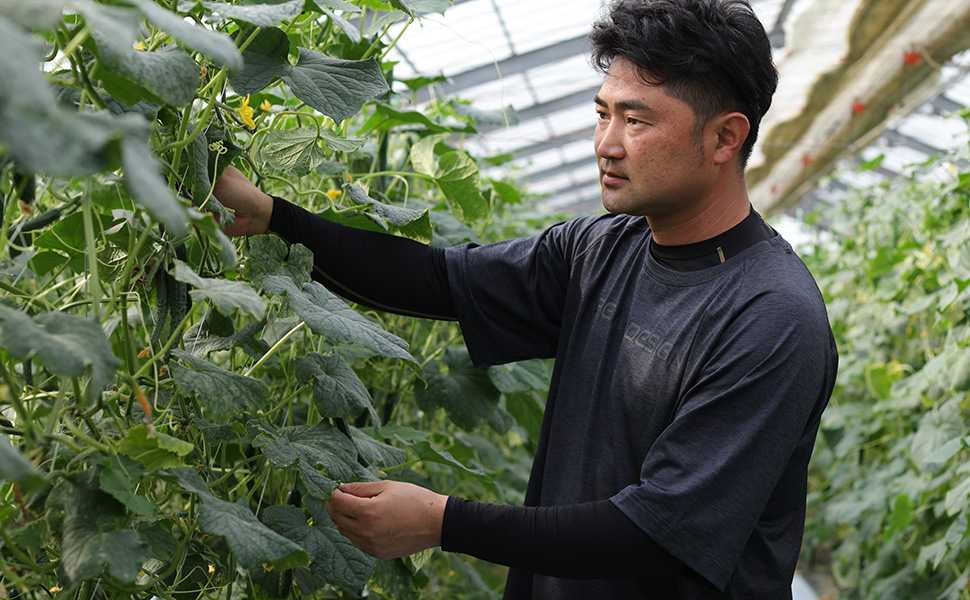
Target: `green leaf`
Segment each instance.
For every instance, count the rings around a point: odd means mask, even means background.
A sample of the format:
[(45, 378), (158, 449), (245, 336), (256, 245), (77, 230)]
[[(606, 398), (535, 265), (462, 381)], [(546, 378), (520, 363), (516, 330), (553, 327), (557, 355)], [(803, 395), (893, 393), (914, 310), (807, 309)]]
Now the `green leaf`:
[(284, 467), (296, 464), (298, 460), (306, 461), (309, 466), (322, 469), (327, 478), (342, 482), (359, 480), (363, 475), (360, 466), (357, 462), (357, 450), (352, 441), (333, 426), (323, 422), (313, 426), (299, 426), (282, 428), (278, 432), (267, 426), (260, 426), (261, 433), (253, 441), (253, 446), (261, 448), (265, 455), (277, 466)]
[(948, 515), (953, 516), (964, 511), (970, 503), (970, 478), (966, 478), (947, 492), (944, 501), (944, 507)]
[(339, 486), (339, 484), (321, 473), (306, 460), (300, 458), (298, 462), (298, 468), (303, 482), (310, 494), (318, 498), (326, 500), (332, 498), (334, 492)]
[(190, 223), (199, 231), (206, 235), (218, 245), (220, 252), (219, 257), (222, 269), (226, 270), (233, 269), (237, 263), (237, 257), (235, 248), (232, 243), (222, 230), (211, 214), (201, 214), (196, 211), (192, 210), (189, 214)]
[(427, 210), (416, 210), (398, 206), (381, 203), (371, 198), (363, 188), (355, 184), (345, 184), (351, 203), (370, 207), (369, 216), (385, 229), (392, 228), (408, 238), (426, 244), (431, 242), (433, 235), (429, 213)]
[(172, 355), (189, 366), (184, 366), (175, 360), (169, 365), (178, 390), (186, 396), (196, 395), (203, 409), (211, 420), (219, 423), (228, 422), (247, 411), (253, 412), (265, 407), (269, 400), (269, 389), (262, 381), (226, 370), (202, 359), (180, 350), (173, 350)]
[(435, 175), (437, 167), (435, 162), (434, 147), (440, 140), (438, 136), (427, 136), (422, 138), (413, 144), (410, 151), (411, 164), (415, 171), (432, 177)]
[(338, 123), (358, 113), (365, 102), (390, 91), (376, 58), (361, 61), (332, 58), (315, 51), (303, 48), (299, 49), (300, 57), (297, 65), (291, 65), (288, 60), (289, 41), (283, 32), (273, 28), (263, 30), (244, 52), (245, 67), (229, 81), (240, 96), (259, 92), (276, 78), (280, 78), (288, 85), (295, 96), (313, 108), (330, 117)]
[(943, 446), (952, 439), (963, 434), (965, 429), (963, 423), (958, 401), (950, 401), (942, 404), (931, 412), (924, 414), (910, 446), (910, 452), (913, 459), (921, 469), (933, 471), (939, 468), (943, 464), (936, 460), (929, 460), (935, 450)]
[(302, 510), (292, 506), (270, 506), (263, 513), (263, 521), (280, 535), (295, 542), (307, 552), (311, 560), (310, 568), (314, 574), (337, 586), (353, 589), (362, 589), (372, 573), (377, 561), (356, 548), (350, 540), (340, 534), (327, 515), (322, 502), (313, 498), (308, 498), (306, 504), (312, 518), (312, 525)]
[(122, 163), (125, 169), (125, 183), (128, 191), (136, 202), (148, 211), (152, 218), (164, 225), (170, 234), (177, 237), (188, 233), (188, 222), (191, 215), (183, 203), (169, 188), (161, 174), (162, 170), (161, 163), (151, 150), (146, 141), (126, 136), (121, 148)]
[(175, 278), (194, 287), (189, 293), (195, 302), (205, 299), (210, 300), (220, 313), (228, 316), (237, 311), (260, 319), (265, 315), (267, 303), (250, 285), (244, 282), (221, 279), (204, 278), (198, 275), (191, 267), (180, 261), (175, 261)]
[(496, 490), (495, 482), (481, 469), (469, 467), (459, 461), (447, 450), (437, 450), (427, 441), (421, 441), (409, 446), (409, 449), (416, 453), (418, 457), (421, 461), (441, 464), (458, 470), (472, 476), (486, 486), (489, 490)]
[(312, 352), (296, 360), (294, 367), (297, 380), (301, 385), (312, 384), (314, 402), (321, 416), (327, 418), (355, 419), (366, 411), (370, 413), (373, 422), (377, 423), (380, 419), (373, 407), (369, 392), (353, 369), (338, 355)]
[(289, 301), (299, 315), (315, 333), (322, 335), (334, 342), (363, 345), (381, 356), (403, 359), (415, 372), (421, 372), (418, 363), (409, 353), (407, 343), (400, 338), (384, 330), (365, 318), (317, 282), (306, 283), (300, 288), (291, 279), (278, 276), (269, 276), (264, 279), (264, 285), (267, 290), (279, 294), (285, 293)]
[(220, 33), (186, 21), (180, 16), (156, 4), (151, 0), (127, 0), (134, 5), (152, 22), (171, 36), (187, 46), (211, 58), (217, 63), (229, 67), (233, 72), (243, 67), (243, 59), (232, 40)]
[(144, 464), (146, 472), (154, 472), (160, 469), (178, 467), (183, 465), (181, 458), (189, 454), (195, 448), (192, 444), (156, 430), (140, 423), (131, 429), (121, 441), (118, 451), (134, 460)]
[(90, 469), (82, 473), (66, 477), (55, 486), (47, 501), (48, 519), (54, 529), (62, 531), (60, 565), (66, 584), (74, 586), (85, 580), (99, 576), (106, 567), (112, 576), (123, 583), (134, 583), (143, 563), (149, 558), (149, 553), (136, 532), (130, 529), (119, 530), (117, 524), (125, 511), (113, 498), (97, 489), (98, 469)]
[(149, 518), (153, 518), (159, 508), (147, 498), (134, 493), (135, 482), (145, 474), (145, 470), (142, 465), (129, 459), (123, 454), (118, 454), (106, 460), (104, 467), (100, 474), (99, 487), (124, 505), (135, 514)]
[(529, 436), (534, 443), (539, 440), (544, 410), (543, 405), (537, 397), (535, 392), (519, 392), (506, 395), (506, 409), (516, 422)]
[[(351, 41), (355, 45), (361, 41), (361, 34), (359, 28), (352, 23), (342, 17), (326, 6), (319, 6), (319, 10), (323, 14), (332, 22), (336, 24)], [(359, 11), (358, 7), (351, 5), (355, 10)]]
[[(100, 68), (107, 69), (109, 73), (126, 78), (147, 90), (157, 98), (173, 106), (180, 107), (194, 100), (199, 77), (198, 67), (193, 59), (183, 50), (176, 48), (158, 52), (140, 51), (136, 50), (125, 40), (117, 40), (97, 30), (92, 30), (92, 37), (97, 43), (97, 50), (102, 63)], [(136, 104), (131, 99), (119, 98), (129, 104)], [(99, 74), (105, 73), (99, 69)]]
[(30, 461), (14, 448), (5, 435), (0, 434), (0, 480), (8, 480), (20, 483), (27, 483), (31, 486), (42, 481), (43, 477)]
[(235, 5), (222, 2), (216, 2), (203, 0), (201, 4), (208, 10), (216, 13), (223, 18), (229, 18), (244, 21), (260, 27), (268, 28), (274, 26), (283, 21), (291, 19), (299, 15), (303, 11), (304, 0), (290, 0), (273, 4), (269, 3), (263, 4), (239, 4)]
[(315, 127), (282, 130), (272, 130), (266, 135), (266, 140), (260, 148), (259, 155), (272, 168), (297, 177), (305, 176), (325, 162), (327, 154), (318, 144), (320, 140), (324, 141), (330, 150), (341, 152), (352, 152), (362, 147), (367, 140), (363, 138), (344, 138), (328, 130)]
[(310, 282), (313, 265), (313, 253), (303, 245), (297, 244), (289, 246), (276, 235), (261, 235), (248, 238), (248, 251), (244, 274), (255, 286), (262, 287), (266, 278), (270, 276), (283, 276), (289, 278), (298, 285)]
[(420, 111), (402, 111), (388, 105), (379, 102), (374, 104), (374, 114), (360, 130), (365, 132), (374, 130), (385, 131), (404, 125), (407, 129), (435, 133), (476, 133), (475, 128), (467, 124), (455, 125), (447, 125), (433, 122), (430, 118)]
[(258, 520), (246, 504), (245, 498), (241, 498), (236, 504), (211, 496), (203, 499), (199, 517), (199, 528), (208, 534), (223, 536), (237, 562), (246, 569), (253, 569), (268, 564), (280, 569), (285, 569), (307, 564), (310, 558), (305, 550), (293, 542), (270, 529)]
[(85, 395), (86, 402), (92, 403), (99, 397), (109, 379), (120, 365), (120, 360), (113, 354), (109, 343), (99, 323), (86, 318), (56, 311), (39, 314), (32, 318), (25, 314), (0, 303), (0, 347), (19, 360), (33, 359), (58, 376), (80, 377), (89, 371), (90, 379)]
[(26, 28), (33, 29), (53, 29), (60, 19), (69, 0), (34, 0), (30, 2), (24, 2), (20, 0), (0, 0), (0, 13), (5, 17)]
[(147, 138), (148, 130), (143, 119), (132, 115), (117, 117), (101, 112), (96, 113), (65, 110), (58, 105), (43, 73), (37, 66), (43, 60), (41, 47), (35, 40), (5, 18), (0, 17), (0, 56), (5, 57), (0, 63), (0, 107), (0, 140), (5, 146), (4, 151), (15, 158), (23, 171), (70, 176), (92, 174), (118, 165), (121, 140), (127, 132), (140, 131)]
[[(190, 184), (193, 203), (199, 210), (206, 210), (218, 215), (218, 223), (227, 228), (234, 222), (234, 214), (223, 206), (210, 192), (213, 186), (209, 168), (213, 167), (216, 159), (210, 160), (211, 156), (220, 157), (219, 152), (210, 150), (210, 145), (221, 133), (213, 129), (205, 131), (206, 135), (197, 135), (190, 145), (187, 155), (188, 169), (187, 179)], [(219, 146), (225, 150), (226, 158), (218, 163), (223, 167), (232, 161), (230, 150), (226, 145), (226, 141), (219, 139)], [(191, 135), (194, 131), (195, 126), (190, 124), (186, 132)]]
[(397, 466), (403, 464), (406, 459), (406, 452), (400, 449), (378, 441), (363, 431), (359, 429), (351, 427), (349, 429), (351, 436), (361, 455), (369, 463), (383, 468)]
[(544, 392), (548, 390), (551, 378), (551, 374), (545, 361), (537, 359), (508, 364), (489, 367), (488, 372), (490, 379), (497, 389), (503, 393), (538, 391)]
[(474, 368), (466, 351), (448, 348), (445, 353), (443, 361), (448, 368), (447, 374), (441, 372), (437, 361), (430, 362), (425, 369), (427, 388), (416, 388), (415, 393), (418, 404), (423, 410), (430, 412), (440, 407), (445, 409), (453, 422), (464, 429), (469, 430), (473, 429), (490, 416), (498, 404), (500, 394), (491, 381), (487, 370)]
[(244, 67), (229, 78), (232, 87), (239, 95), (255, 94), (262, 90), (276, 79), (281, 77), (290, 65), (288, 61), (290, 42), (286, 34), (280, 29), (274, 27), (261, 30), (242, 53), (244, 60)]
[(166, 529), (156, 522), (139, 521), (134, 524), (134, 527), (142, 541), (146, 544), (151, 557), (166, 562), (172, 559), (177, 551), (179, 546), (178, 540), (172, 535), (171, 531)]
[(902, 494), (896, 498), (890, 522), (889, 527), (886, 533), (886, 539), (888, 540), (891, 533), (902, 531), (912, 523), (914, 507), (908, 495)]
[(470, 223), (484, 218), (487, 213), (487, 204), (481, 193), (481, 179), (477, 164), (466, 152), (455, 151), (444, 154), (439, 160), (438, 170), (435, 181), (442, 192), (458, 218), (466, 223)]

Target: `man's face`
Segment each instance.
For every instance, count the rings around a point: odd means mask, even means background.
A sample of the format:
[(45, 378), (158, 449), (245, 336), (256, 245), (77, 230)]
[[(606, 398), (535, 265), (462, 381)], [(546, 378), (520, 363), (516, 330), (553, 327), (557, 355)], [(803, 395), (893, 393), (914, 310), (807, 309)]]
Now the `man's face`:
[(713, 184), (711, 162), (706, 159), (704, 144), (706, 133), (698, 134), (692, 109), (684, 102), (666, 94), (662, 85), (648, 85), (642, 81), (634, 64), (620, 56), (613, 61), (595, 101), (598, 119), (594, 140), (600, 175), (603, 205), (611, 213), (637, 215), (676, 221), (679, 214), (688, 214), (711, 194)]

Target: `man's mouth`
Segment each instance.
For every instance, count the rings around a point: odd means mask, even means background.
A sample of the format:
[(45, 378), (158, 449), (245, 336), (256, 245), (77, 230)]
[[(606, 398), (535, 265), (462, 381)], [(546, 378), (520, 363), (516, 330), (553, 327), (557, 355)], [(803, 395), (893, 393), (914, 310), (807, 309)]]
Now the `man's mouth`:
[(615, 185), (627, 180), (627, 178), (618, 172), (609, 170), (601, 170), (601, 181), (603, 185)]

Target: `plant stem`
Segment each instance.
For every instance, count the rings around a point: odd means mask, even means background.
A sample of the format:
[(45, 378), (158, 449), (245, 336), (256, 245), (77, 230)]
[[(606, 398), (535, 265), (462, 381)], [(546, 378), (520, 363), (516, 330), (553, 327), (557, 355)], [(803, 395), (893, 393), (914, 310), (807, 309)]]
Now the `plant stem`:
[(248, 377), (270, 357), (282, 346), (282, 344), (295, 334), (306, 325), (305, 321), (302, 321), (295, 326), (281, 338), (251, 367), (247, 371), (244, 375)]
[(88, 286), (91, 299), (92, 313), (95, 320), (100, 321), (101, 310), (100, 306), (101, 290), (97, 254), (94, 236), (91, 189), (92, 182), (90, 176), (85, 180), (82, 204), (83, 223), (89, 275)]

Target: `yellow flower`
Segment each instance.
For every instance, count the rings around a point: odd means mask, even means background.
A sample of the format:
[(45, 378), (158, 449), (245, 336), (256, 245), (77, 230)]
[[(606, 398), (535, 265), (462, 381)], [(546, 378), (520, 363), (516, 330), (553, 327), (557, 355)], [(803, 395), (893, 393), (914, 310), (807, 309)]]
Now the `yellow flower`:
[(146, 50), (146, 46), (141, 42), (137, 42), (133, 47), (134, 49), (143, 51)]
[(255, 121), (253, 119), (253, 108), (249, 106), (249, 101), (250, 95), (248, 95), (241, 100), (240, 108), (236, 112), (242, 117), (243, 123), (252, 128), (256, 127)]
[(213, 574), (215, 573), (215, 569), (214, 565), (210, 565), (212, 564), (208, 565), (208, 570), (209, 574)]
[(268, 99), (264, 99), (264, 100), (260, 105), (260, 109), (266, 112), (267, 112), (271, 111), (272, 107), (272, 105)]
[(342, 191), (334, 189), (331, 189), (326, 192), (326, 195), (332, 200), (336, 200), (341, 194), (342, 196)]

